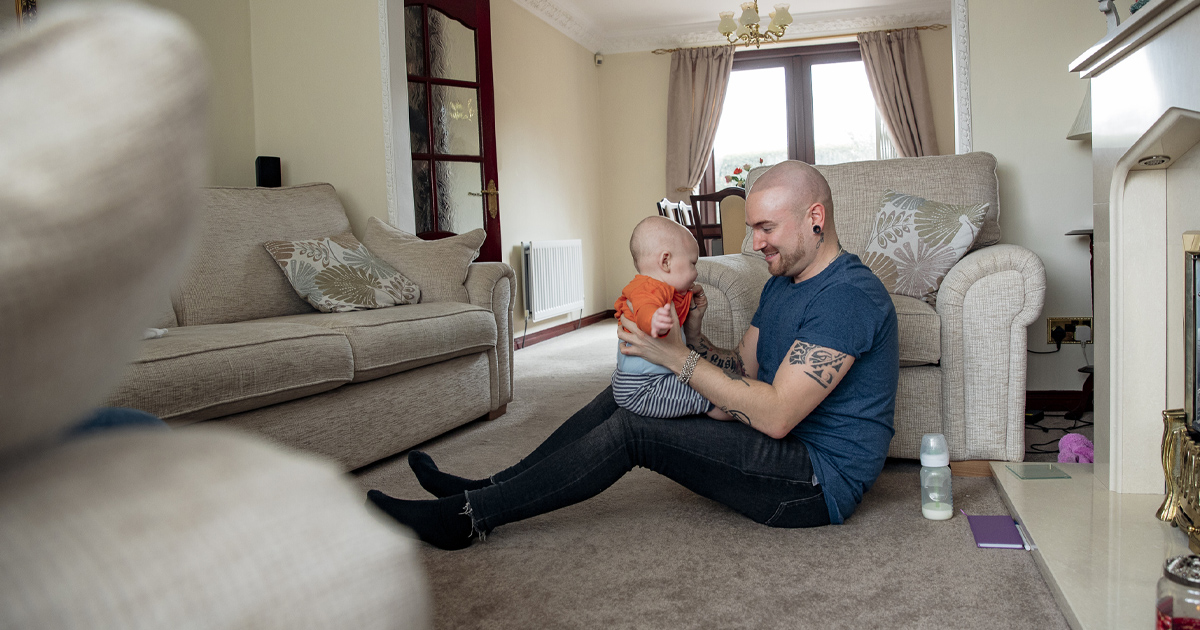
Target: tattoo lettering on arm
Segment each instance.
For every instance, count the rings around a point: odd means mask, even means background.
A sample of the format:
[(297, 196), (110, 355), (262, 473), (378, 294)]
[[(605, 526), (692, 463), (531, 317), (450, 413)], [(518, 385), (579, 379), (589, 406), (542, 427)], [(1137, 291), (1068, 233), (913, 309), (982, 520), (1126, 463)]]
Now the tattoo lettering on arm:
[(753, 427), (750, 419), (747, 414), (741, 411), (721, 406), (722, 411), (731, 415), (734, 419), (747, 425)]
[(729, 351), (713, 347), (708, 339), (703, 336), (694, 343), (689, 343), (689, 347), (698, 353), (702, 359), (713, 364), (722, 370), (730, 379), (744, 381), (742, 377), (746, 376), (744, 369), (744, 363), (740, 355), (741, 343), (737, 351)]
[(828, 389), (837, 374), (840, 374), (848, 355), (800, 341), (796, 341), (789, 353), (788, 357), (789, 365), (803, 365), (804, 373), (815, 381), (824, 389)]

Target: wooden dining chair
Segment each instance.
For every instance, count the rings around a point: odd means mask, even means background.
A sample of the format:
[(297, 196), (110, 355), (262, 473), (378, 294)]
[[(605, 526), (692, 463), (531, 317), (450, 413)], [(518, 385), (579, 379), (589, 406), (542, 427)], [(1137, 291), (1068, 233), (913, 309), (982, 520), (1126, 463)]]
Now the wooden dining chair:
[[(690, 196), (691, 205), (698, 220), (691, 229), (701, 246), (701, 255), (711, 257), (713, 242), (718, 239), (722, 241), (722, 252), (725, 248), (722, 225), (721, 200), (731, 196), (739, 197), (744, 200), (746, 195), (745, 190), (738, 187), (728, 187), (714, 193)], [(715, 210), (710, 219), (701, 219), (706, 216), (701, 210), (701, 203), (715, 203)]]

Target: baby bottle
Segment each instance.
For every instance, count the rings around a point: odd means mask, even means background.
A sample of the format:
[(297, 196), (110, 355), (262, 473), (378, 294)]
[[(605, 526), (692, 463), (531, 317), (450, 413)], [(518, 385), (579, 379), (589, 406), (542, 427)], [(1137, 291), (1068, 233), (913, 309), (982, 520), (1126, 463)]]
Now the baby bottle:
[(922, 467), (920, 475), (921, 479), (922, 513), (925, 518), (932, 520), (945, 520), (951, 518), (953, 513), (952, 489), (948, 447), (944, 435), (931, 433), (923, 436), (921, 445), (920, 456)]

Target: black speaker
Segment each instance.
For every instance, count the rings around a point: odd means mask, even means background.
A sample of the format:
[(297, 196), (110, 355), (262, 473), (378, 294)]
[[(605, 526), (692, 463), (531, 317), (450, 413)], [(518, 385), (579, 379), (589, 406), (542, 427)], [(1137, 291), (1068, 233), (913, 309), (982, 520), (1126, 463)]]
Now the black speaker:
[(256, 186), (261, 187), (281, 187), (281, 163), (279, 157), (265, 156), (258, 156), (255, 161), (256, 179)]

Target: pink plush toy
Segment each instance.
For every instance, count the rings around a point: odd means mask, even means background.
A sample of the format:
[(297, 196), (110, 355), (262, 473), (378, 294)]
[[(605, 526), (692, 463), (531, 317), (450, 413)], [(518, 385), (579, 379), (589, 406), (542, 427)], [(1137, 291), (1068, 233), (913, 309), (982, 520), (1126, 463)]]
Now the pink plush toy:
[(1059, 454), (1058, 455), (1058, 463), (1093, 463), (1094, 459), (1094, 447), (1092, 442), (1082, 435), (1070, 433), (1060, 439), (1058, 445)]

